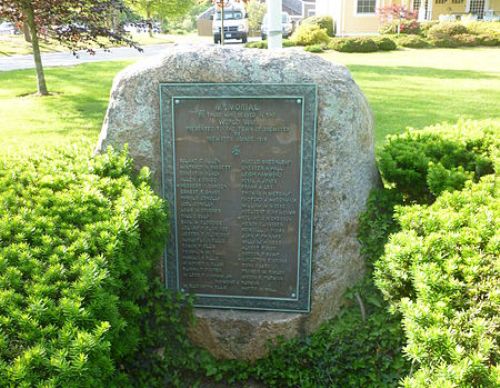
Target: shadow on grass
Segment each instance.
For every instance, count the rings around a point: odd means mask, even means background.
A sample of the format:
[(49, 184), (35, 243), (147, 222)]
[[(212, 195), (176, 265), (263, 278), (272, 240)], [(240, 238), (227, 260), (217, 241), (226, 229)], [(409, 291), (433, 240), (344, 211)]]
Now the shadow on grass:
[[(97, 63), (80, 65), (66, 68), (51, 68), (46, 71), (49, 88), (57, 97), (46, 101), (46, 105), (49, 109), (57, 111), (64, 115), (64, 121), (69, 124), (57, 131), (61, 134), (69, 133), (76, 129), (90, 131), (96, 131), (100, 130), (108, 103), (110, 91), (113, 79), (117, 72), (128, 64), (123, 62), (107, 63)], [(79, 128), (72, 128), (73, 124)], [(60, 92), (64, 93), (57, 96)]]

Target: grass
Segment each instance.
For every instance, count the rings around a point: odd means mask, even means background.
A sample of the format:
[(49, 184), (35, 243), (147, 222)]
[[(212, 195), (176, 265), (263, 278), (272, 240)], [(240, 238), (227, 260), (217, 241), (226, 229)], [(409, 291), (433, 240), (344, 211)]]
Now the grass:
[(0, 137), (2, 145), (0, 152), (14, 151), (26, 147), (36, 147), (47, 144), (59, 145), (72, 142), (80, 138), (96, 139), (107, 107), (110, 89), (113, 77), (130, 62), (113, 61), (92, 63), (70, 67), (52, 68), (46, 69), (46, 79), (52, 95), (47, 97), (40, 97), (33, 94), (36, 87), (36, 79), (33, 70), (24, 70), (5, 72), (0, 72)]
[(322, 54), (325, 59), (345, 64), (350, 70), (354, 78), (365, 94), (375, 115), (377, 144), (381, 144), (388, 134), (398, 133), (407, 127), (420, 128), (443, 121), (457, 121), (460, 117), (478, 119), (500, 116), (500, 48), (470, 48), (468, 49), (408, 49), (389, 52), (380, 52), (365, 54), (352, 54), (333, 52)]
[[(387, 53), (357, 54), (326, 53), (321, 56), (327, 59), (347, 64), (354, 78), (366, 95), (375, 114), (377, 143), (380, 145), (387, 134), (400, 132), (406, 127), (420, 128), (441, 121), (455, 121), (461, 117), (480, 119), (491, 117), (500, 117), (500, 48), (475, 48), (471, 49), (452, 49), (406, 50)], [(18, 149), (25, 146), (39, 146), (45, 144), (62, 144), (84, 137), (95, 141), (100, 129), (108, 101), (112, 79), (116, 73), (130, 62), (113, 61), (87, 64), (70, 67), (45, 69), (49, 89), (55, 94), (43, 98), (32, 95), (36, 87), (34, 70), (0, 72), (0, 130), (1, 152)]]
[[(23, 35), (0, 35), (0, 56), (25, 55), (32, 53), (31, 43), (25, 42)], [(41, 52), (59, 52), (67, 50), (55, 41), (49, 40), (45, 40), (41, 39), (39, 43)]]

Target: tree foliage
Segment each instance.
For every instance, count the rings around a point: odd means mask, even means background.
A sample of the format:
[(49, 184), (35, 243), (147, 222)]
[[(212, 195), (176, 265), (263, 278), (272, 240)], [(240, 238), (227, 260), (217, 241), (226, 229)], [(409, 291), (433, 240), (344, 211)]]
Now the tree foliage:
[(127, 43), (135, 47), (133, 42), (126, 37), (123, 30), (112, 30), (111, 19), (114, 13), (124, 11), (125, 7), (121, 0), (35, 0), (31, 1), (25, 0), (0, 0), (0, 17), (8, 19), (14, 22), (26, 22), (29, 11), (33, 12), (34, 20), (39, 33), (57, 40), (73, 51), (85, 49), (91, 51), (96, 46), (106, 48), (108, 43)]
[(266, 4), (261, 2), (257, 0), (249, 0), (247, 7), (248, 14), (249, 28), (253, 31), (260, 31), (265, 13), (266, 13), (267, 8)]
[(162, 19), (169, 17), (174, 17), (186, 14), (193, 5), (195, 0), (126, 0), (127, 5), (134, 11), (149, 20), (153, 18)]
[(111, 18), (117, 13), (124, 10), (123, 0), (0, 0), (0, 17), (18, 23), (26, 24), (29, 28), (31, 34), (33, 51), (37, 73), (39, 93), (43, 95), (48, 94), (43, 72), (38, 40), (40, 35), (55, 39), (67, 47), (74, 53), (79, 50), (87, 50), (93, 54), (95, 47), (106, 48), (109, 43), (113, 44), (124, 43), (139, 49), (133, 41), (126, 37), (125, 32), (120, 29), (112, 28)]

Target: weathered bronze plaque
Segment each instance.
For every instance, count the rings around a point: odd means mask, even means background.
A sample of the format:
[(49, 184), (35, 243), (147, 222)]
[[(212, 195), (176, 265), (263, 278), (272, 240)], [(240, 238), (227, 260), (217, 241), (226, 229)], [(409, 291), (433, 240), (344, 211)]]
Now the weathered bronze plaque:
[(166, 251), (166, 278), (168, 287), (196, 295), (196, 306), (203, 307), (295, 311), (309, 311), (311, 262), (316, 100), (316, 85), (263, 84), (161, 84), (162, 164), (163, 193), (171, 205), (172, 237)]

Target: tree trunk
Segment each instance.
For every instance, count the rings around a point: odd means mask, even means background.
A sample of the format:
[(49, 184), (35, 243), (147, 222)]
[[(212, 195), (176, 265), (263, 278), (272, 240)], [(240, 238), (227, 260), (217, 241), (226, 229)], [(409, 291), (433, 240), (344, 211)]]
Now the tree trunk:
[(25, 41), (31, 43), (32, 41), (29, 27), (27, 23), (25, 21), (22, 25), (22, 28), (24, 36)]
[(149, 36), (152, 38), (153, 37), (153, 33), (152, 28), (153, 27), (151, 17), (151, 12), (148, 8), (146, 11), (146, 13), (147, 23)]
[(37, 77), (38, 91), (39, 95), (45, 96), (49, 94), (47, 88), (41, 59), (37, 27), (34, 18), (34, 13), (30, 4), (22, 11), (26, 17), (28, 26), (31, 33), (31, 41)]
[(112, 23), (112, 27), (114, 32), (116, 32), (120, 30), (120, 13), (118, 9), (114, 9), (112, 12), (112, 17), (111, 15)]

